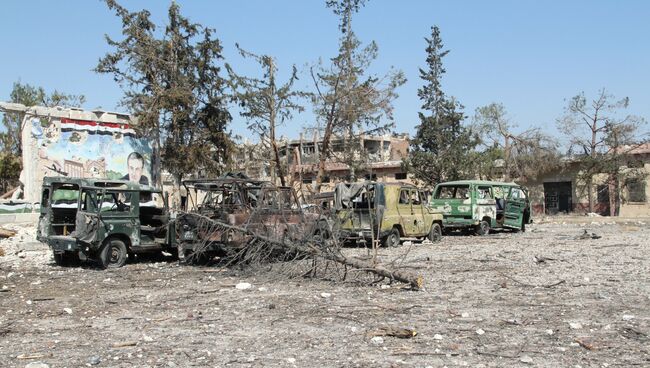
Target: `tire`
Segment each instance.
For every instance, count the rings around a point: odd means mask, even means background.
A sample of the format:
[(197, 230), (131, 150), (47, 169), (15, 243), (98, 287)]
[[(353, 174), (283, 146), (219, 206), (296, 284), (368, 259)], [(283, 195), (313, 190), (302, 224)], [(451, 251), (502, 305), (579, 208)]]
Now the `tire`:
[(442, 237), (442, 229), (439, 223), (433, 223), (430, 230), (429, 234), (427, 238), (432, 242), (437, 242), (441, 241)]
[(488, 235), (490, 230), (490, 225), (487, 221), (483, 220), (475, 227), (475, 231), (476, 235), (483, 236)]
[(100, 252), (99, 255), (100, 266), (105, 269), (108, 268), (119, 268), (123, 266), (126, 262), (127, 258), (127, 248), (124, 242), (118, 239), (111, 239), (105, 243)]
[(399, 247), (400, 245), (400, 236), (399, 232), (397, 228), (393, 228), (389, 234), (383, 239), (383, 245), (386, 247)]

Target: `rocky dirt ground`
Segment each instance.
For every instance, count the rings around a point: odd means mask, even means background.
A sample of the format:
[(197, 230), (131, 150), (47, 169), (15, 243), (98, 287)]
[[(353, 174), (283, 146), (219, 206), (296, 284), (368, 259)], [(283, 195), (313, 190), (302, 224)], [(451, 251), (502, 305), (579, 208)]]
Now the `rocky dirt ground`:
[[(117, 270), (102, 271), (91, 267), (61, 268), (54, 265), (47, 248), (33, 241), (34, 227), (16, 225), (4, 226), (18, 230), (18, 235), (0, 242), (5, 255), (0, 258), (0, 366), (61, 367), (97, 366), (124, 367), (238, 366), (249, 367), (440, 367), (444, 366), (501, 367), (533, 366), (552, 367), (611, 367), (650, 366), (650, 228), (646, 221), (632, 220), (612, 223), (607, 219), (582, 218), (575, 221), (553, 220), (529, 226), (526, 234), (497, 233), (485, 237), (467, 236), (446, 236), (441, 243), (406, 246), (379, 251), (382, 262), (396, 261), (401, 268), (425, 277), (425, 290), (415, 291), (396, 283), (383, 282), (372, 284), (353, 281), (299, 278), (288, 278), (270, 268), (254, 273), (245, 270), (182, 266), (174, 262), (137, 261)], [(412, 337), (377, 336), (384, 329), (406, 328), (418, 333)], [(365, 249), (345, 249), (345, 253), (365, 255)]]

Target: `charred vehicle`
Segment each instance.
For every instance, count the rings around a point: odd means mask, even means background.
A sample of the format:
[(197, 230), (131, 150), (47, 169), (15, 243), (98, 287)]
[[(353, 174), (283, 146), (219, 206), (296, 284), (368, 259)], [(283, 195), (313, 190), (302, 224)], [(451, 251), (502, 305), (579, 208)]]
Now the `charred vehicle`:
[(427, 238), (432, 241), (439, 241), (441, 237), (442, 215), (423, 204), (423, 193), (416, 187), (408, 184), (396, 183), (382, 183), (368, 182), (366, 183), (339, 183), (335, 189), (335, 206), (340, 226), (339, 237), (344, 241), (357, 241), (366, 242), (373, 239), (380, 240), (384, 246), (399, 246), (401, 237)]
[(531, 222), (530, 205), (526, 190), (515, 183), (511, 183), (471, 180), (440, 183), (435, 187), (433, 196), (429, 203), (431, 207), (443, 213), (444, 217), (443, 226), (445, 230), (460, 229), (470, 229), (479, 235), (485, 235), (495, 228), (507, 228), (517, 231), (525, 231), (525, 225)]
[[(306, 235), (326, 235), (330, 233), (326, 221), (318, 215), (304, 212), (300, 205), (293, 189), (289, 187), (276, 187), (269, 182), (259, 181), (243, 178), (219, 178), (221, 179), (183, 181), (189, 196), (187, 212), (176, 220), (177, 241), (179, 257), (189, 263), (202, 263), (217, 256), (222, 257), (231, 257), (245, 249), (252, 238), (252, 234), (279, 241), (300, 239)], [(247, 229), (247, 232), (236, 231), (214, 225), (219, 223)]]
[(40, 215), (36, 239), (49, 245), (52, 249), (55, 262), (59, 265), (66, 266), (81, 260), (97, 261), (102, 268), (115, 268), (123, 266), (129, 254), (148, 253), (167, 251), (174, 253), (176, 249), (171, 246), (172, 237), (169, 226), (169, 210), (162, 192), (151, 187), (126, 181), (116, 181), (104, 179), (90, 179), (59, 177), (45, 177), (43, 184)]

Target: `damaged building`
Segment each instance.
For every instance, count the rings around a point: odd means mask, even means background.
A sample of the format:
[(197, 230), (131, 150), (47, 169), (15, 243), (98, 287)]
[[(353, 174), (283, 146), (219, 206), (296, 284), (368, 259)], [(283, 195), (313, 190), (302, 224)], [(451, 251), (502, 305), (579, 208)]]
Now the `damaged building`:
[[(332, 156), (325, 163), (325, 176), (322, 190), (332, 190), (337, 182), (356, 180), (370, 180), (382, 182), (403, 181), (409, 181), (408, 175), (402, 168), (402, 160), (408, 155), (409, 139), (408, 134), (367, 135), (361, 134), (354, 143), (361, 148), (349, 153), (350, 142), (340, 137), (332, 138), (331, 143)], [(322, 145), (322, 140), (317, 133), (310, 139), (301, 134), (299, 139), (291, 140), (284, 139), (279, 142), (280, 158), (291, 183), (295, 186), (308, 187), (315, 183), (318, 172), (318, 162)], [(237, 170), (241, 170), (249, 176), (273, 181), (275, 173), (272, 160), (264, 155), (262, 145), (245, 142), (238, 147), (238, 151), (233, 160)], [(353, 165), (355, 170), (350, 170)]]
[[(593, 176), (591, 189), (581, 178), (581, 162), (579, 158), (566, 158), (562, 169), (542, 175), (535, 181), (524, 183), (530, 191), (531, 202), (534, 214), (544, 214), (551, 215), (570, 212), (583, 213), (589, 212), (588, 190), (591, 190), (594, 205), (592, 211), (603, 216), (613, 214), (630, 217), (645, 216), (650, 212), (650, 205), (647, 200), (650, 196), (650, 189), (647, 184), (650, 174), (650, 142), (641, 145), (625, 148), (619, 169), (621, 176), (618, 190), (608, 174), (602, 173)], [(619, 199), (618, 208), (612, 208), (617, 205), (615, 199), (617, 190)]]

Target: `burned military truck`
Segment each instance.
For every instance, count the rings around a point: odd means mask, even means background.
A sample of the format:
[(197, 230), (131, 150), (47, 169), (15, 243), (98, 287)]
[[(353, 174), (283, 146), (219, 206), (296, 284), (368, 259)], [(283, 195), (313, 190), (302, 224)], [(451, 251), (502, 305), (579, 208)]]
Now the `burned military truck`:
[(400, 245), (400, 238), (407, 237), (421, 240), (427, 238), (433, 242), (441, 240), (442, 214), (426, 206), (424, 201), (425, 197), (421, 190), (410, 184), (365, 182), (366, 183), (340, 183), (335, 187), (334, 202), (338, 220), (340, 224), (339, 237), (346, 242), (358, 242), (366, 243), (372, 240), (379, 240), (382, 245), (396, 247)]
[[(293, 189), (289, 187), (277, 187), (269, 182), (249, 179), (228, 177), (215, 179), (183, 181), (183, 184), (187, 190), (189, 199), (187, 211), (176, 218), (176, 233), (179, 258), (188, 263), (204, 263), (216, 257), (220, 257), (233, 259), (247, 250), (255, 235), (281, 242), (298, 240), (307, 235), (327, 236), (330, 230), (325, 219), (319, 215), (303, 211)], [(222, 224), (247, 230), (244, 232), (221, 226)]]
[(62, 266), (70, 265), (82, 260), (96, 261), (102, 268), (115, 268), (123, 266), (129, 254), (169, 252), (174, 254), (176, 249), (171, 246), (172, 236), (169, 225), (169, 213), (166, 200), (161, 191), (148, 186), (125, 181), (60, 177), (45, 177), (43, 183), (40, 216), (36, 239), (49, 245), (52, 249), (55, 262)]

